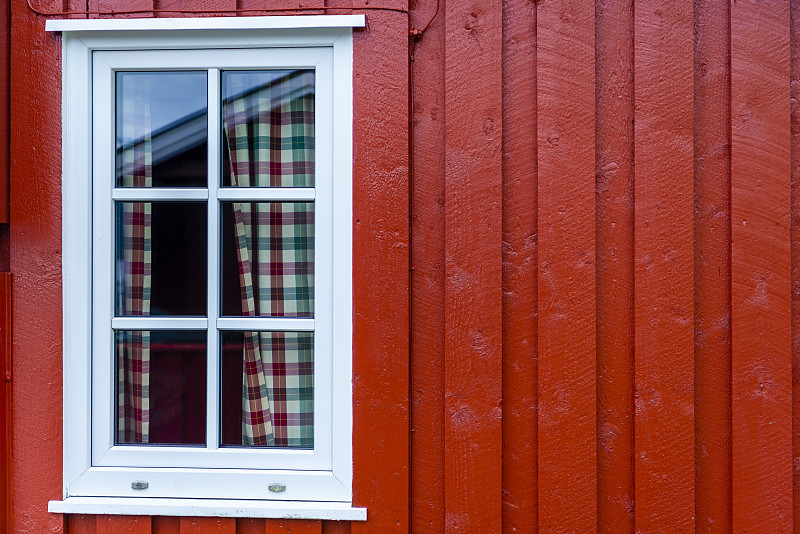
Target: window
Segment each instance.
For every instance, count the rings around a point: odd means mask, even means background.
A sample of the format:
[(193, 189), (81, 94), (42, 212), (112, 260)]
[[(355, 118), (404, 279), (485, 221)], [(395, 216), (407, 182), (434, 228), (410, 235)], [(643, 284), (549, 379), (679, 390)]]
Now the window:
[(366, 510), (352, 507), (351, 301), (352, 27), (364, 25), (364, 16), (311, 16), (222, 19), (78, 20), (48, 21), (48, 30), (64, 32), (64, 216), (64, 500), (50, 503), (53, 512), (174, 514), (224, 515), (365, 519)]

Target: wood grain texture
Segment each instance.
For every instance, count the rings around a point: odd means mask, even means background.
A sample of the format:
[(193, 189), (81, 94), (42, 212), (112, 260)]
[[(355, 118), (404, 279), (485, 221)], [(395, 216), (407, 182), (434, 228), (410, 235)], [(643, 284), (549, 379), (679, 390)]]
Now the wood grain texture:
[(129, 534), (152, 534), (152, 518), (149, 516), (130, 516), (108, 515), (97, 516), (96, 523), (96, 534), (118, 534), (122, 533)]
[(13, 457), (11, 438), (13, 430), (11, 424), (13, 415), (11, 402), (12, 388), (11, 384), (12, 356), (12, 275), (8, 272), (1, 272), (0, 277), (0, 404), (0, 463), (0, 532), (7, 534), (13, 532), (10, 514), (12, 505), (13, 487), (10, 483), (10, 474)]
[(0, 223), (9, 223), (9, 137), (10, 133), (9, 126), (9, 75), (10, 44), (11, 34), (10, 23), (11, 15), (9, 2), (5, 2), (0, 9)]
[(597, 529), (596, 429), (595, 188), (595, 115), (594, 2), (586, 0), (561, 0), (539, 4), (537, 12), (538, 247), (538, 442), (539, 532), (591, 532)]
[(695, 342), (695, 489), (696, 533), (731, 533), (731, 328), (730, 243), (730, 11), (729, 2), (706, 0), (695, 4), (694, 112), (695, 250), (694, 262)]
[(632, 534), (634, 530), (634, 314), (634, 192), (633, 17), (633, 0), (607, 0), (596, 3), (596, 220), (597, 292), (597, 512), (598, 532), (604, 534)]
[(502, 432), (502, 520), (504, 533), (537, 532), (538, 497), (537, 474), (538, 426), (536, 407), (537, 395), (537, 213), (536, 151), (537, 147), (536, 72), (536, 10), (521, 2), (506, 0), (503, 4), (502, 79), (503, 113), (502, 154), (503, 183), (502, 214), (503, 229), (502, 304), (503, 411)]
[(369, 521), (352, 523), (353, 533), (383, 534), (404, 533), (409, 530), (409, 344), (408, 169), (408, 61), (407, 22), (396, 13), (375, 11), (370, 14), (368, 28), (354, 32), (354, 51), (353, 282), (354, 319), (353, 324), (353, 410), (354, 504), (369, 509)]
[(339, 521), (322, 521), (322, 534), (351, 534), (351, 525), (349, 522)]
[(791, 63), (790, 67), (791, 81), (790, 95), (791, 101), (790, 111), (791, 115), (791, 221), (790, 225), (791, 255), (791, 325), (792, 347), (792, 420), (793, 494), (793, 534), (800, 534), (800, 460), (800, 386), (800, 2), (792, 2), (791, 7), (791, 40), (790, 45)]
[(64, 527), (64, 517), (47, 512), (46, 502), (62, 497), (62, 410), (61, 217), (61, 132), (60, 37), (44, 32), (45, 20), (32, 12), (24, 0), (12, 0), (11, 5), (11, 42), (25, 44), (11, 48), (10, 71), (21, 74), (10, 77), (10, 128), (16, 133), (11, 138), (11, 196), (14, 200), (11, 210), (10, 241), (18, 244), (11, 247), (10, 269), (14, 276), (13, 299), (15, 305), (13, 331), (12, 441), (15, 445), (10, 473), (14, 494), (10, 513), (14, 532), (22, 534), (61, 532)]
[(203, 517), (180, 517), (180, 534), (236, 534), (236, 518)]
[[(410, 469), (412, 494), (410, 528), (412, 532), (444, 532), (445, 511), (444, 494), (445, 489), (444, 390), (445, 375), (444, 362), (445, 321), (444, 314), (445, 182), (444, 48), (445, 44), (444, 19), (441, 13), (433, 21), (424, 36), (415, 43), (415, 59), (411, 67), (413, 71), (413, 157), (411, 181), (411, 316), (411, 408)], [(421, 5), (414, 13), (417, 20), (428, 21), (434, 14), (433, 5)]]
[[(502, 479), (501, 450), (502, 418), (502, 180), (501, 157), (502, 115), (502, 72), (501, 68), (502, 4), (499, 0), (454, 0), (447, 3), (444, 68), (445, 116), (445, 347), (445, 534), (500, 532)], [(475, 65), (480, 64), (480, 75), (476, 76)]]
[(180, 534), (180, 517), (153, 517), (153, 534)]
[(322, 534), (322, 522), (318, 520), (267, 520), (265, 523), (266, 529), (264, 534)]
[(92, 515), (70, 515), (66, 517), (66, 526), (65, 530), (67, 534), (96, 534), (96, 516)]
[(636, 3), (634, 33), (635, 129), (635, 377), (635, 524), (637, 532), (668, 532), (676, 534), (694, 532), (694, 391), (693, 192), (693, 3), (689, 1), (642, 0)]
[(733, 532), (789, 532), (792, 528), (791, 342), (790, 185), (790, 16), (788, 3), (758, 3), (740, 2), (731, 6), (731, 71), (732, 161), (731, 173), (732, 365), (732, 484)]

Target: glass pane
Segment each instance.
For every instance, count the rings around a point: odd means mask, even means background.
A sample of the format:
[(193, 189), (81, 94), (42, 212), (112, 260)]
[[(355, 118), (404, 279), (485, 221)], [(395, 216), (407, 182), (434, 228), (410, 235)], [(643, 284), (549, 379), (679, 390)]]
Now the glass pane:
[(116, 80), (116, 187), (205, 187), (207, 183), (207, 72), (117, 72)]
[(205, 316), (207, 307), (207, 205), (202, 202), (116, 202), (116, 273), (115, 310), (117, 316), (180, 315)]
[(221, 331), (221, 388), (222, 446), (255, 447), (313, 448), (313, 413), (313, 332), (241, 332)]
[(246, 202), (222, 202), (222, 315), (231, 316), (313, 317), (314, 295), (314, 203)]
[(115, 335), (116, 345), (116, 444), (181, 444), (204, 445), (206, 440), (206, 331), (162, 331), (117, 331)]
[(223, 95), (223, 185), (241, 187), (314, 187), (315, 140), (314, 125), (314, 94), (315, 74), (313, 70), (271, 70), (267, 71), (227, 71), (222, 73)]

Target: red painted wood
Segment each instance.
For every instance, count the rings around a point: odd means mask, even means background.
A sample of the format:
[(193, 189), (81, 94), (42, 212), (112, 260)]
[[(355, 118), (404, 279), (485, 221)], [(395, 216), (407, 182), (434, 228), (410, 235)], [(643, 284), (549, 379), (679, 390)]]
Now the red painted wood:
[(597, 3), (596, 44), (596, 169), (597, 343), (597, 514), (598, 532), (604, 534), (634, 533), (634, 370), (633, 366), (634, 356), (634, 188), (633, 21), (633, 0), (607, 0)]
[(732, 245), (731, 258), (732, 280), (732, 384), (733, 532), (788, 532), (792, 529), (791, 334), (790, 208), (791, 196), (790, 171), (790, 90), (789, 5), (780, 3), (737, 3), (731, 6), (731, 85), (732, 146), (731, 209)]
[(693, 207), (693, 2), (687, 1), (642, 0), (635, 5), (634, 79), (635, 83), (635, 307), (635, 522), (636, 531), (681, 533), (694, 531), (694, 404)]
[(538, 294), (539, 331), (538, 402), (539, 462), (539, 532), (591, 532), (597, 528), (596, 485), (596, 386), (595, 235), (595, 115), (594, 2), (586, 0), (562, 0), (539, 5), (537, 13), (538, 242)]
[(537, 265), (537, 213), (536, 150), (537, 146), (536, 79), (536, 12), (521, 2), (507, 2), (503, 7), (502, 79), (503, 83), (503, 112), (502, 153), (503, 185), (502, 212), (503, 230), (502, 307), (503, 409), (502, 432), (502, 524), (504, 533), (537, 532), (537, 415), (535, 409), (537, 398), (537, 323), (536, 319)]
[(180, 517), (163, 517), (153, 517), (153, 534), (180, 534)]
[(730, 33), (729, 4), (724, 2), (701, 2), (695, 4), (695, 101), (694, 105), (695, 157), (695, 290), (695, 492), (697, 532), (726, 534), (731, 532), (731, 392), (730, 189)]
[(152, 518), (149, 516), (134, 516), (102, 515), (97, 517), (96, 526), (96, 534), (118, 534), (122, 533), (129, 534), (152, 534)]
[[(444, 532), (444, 481), (445, 463), (444, 418), (444, 339), (445, 335), (444, 302), (445, 149), (444, 144), (444, 30), (443, 17), (435, 18), (425, 36), (415, 44), (415, 60), (412, 65), (414, 100), (412, 191), (411, 308), (411, 368), (412, 432), (410, 441), (411, 455), (411, 532)], [(430, 8), (423, 11), (421, 5), (414, 15), (426, 22), (434, 13)]]
[(322, 522), (318, 520), (266, 520), (266, 534), (322, 534)]
[(66, 529), (67, 534), (96, 534), (97, 532), (96, 525), (97, 527), (97, 516), (91, 515), (70, 515), (66, 517)]
[(60, 37), (44, 33), (44, 19), (32, 13), (24, 0), (12, 0), (11, 5), (11, 42), (21, 44), (11, 48), (10, 71), (20, 74), (11, 77), (10, 128), (15, 133), (11, 138), (11, 208), (10, 241), (17, 244), (11, 247), (10, 268), (14, 275), (13, 302), (20, 307), (14, 309), (12, 334), (14, 355), (12, 405), (13, 441), (15, 445), (11, 473), (14, 495), (11, 512), (14, 533), (61, 532), (64, 524), (63, 516), (47, 513), (47, 501), (62, 497), (62, 422), (61, 411), (62, 393), (61, 240), (61, 195), (60, 68), (58, 61), (61, 50)]
[(236, 534), (236, 519), (232, 518), (204, 517), (180, 517), (180, 534)]
[(791, 3), (791, 40), (790, 44), (791, 64), (790, 69), (792, 82), (790, 91), (791, 99), (791, 215), (790, 233), (791, 245), (792, 296), (791, 305), (792, 359), (792, 430), (793, 442), (792, 446), (793, 466), (793, 518), (794, 534), (800, 534), (800, 464), (797, 460), (800, 456), (800, 3)]
[(499, 532), (501, 528), (502, 469), (501, 458), (502, 412), (502, 180), (501, 153), (502, 129), (502, 4), (498, 1), (453, 0), (448, 2), (444, 20), (446, 24), (444, 69), (445, 129), (445, 377), (445, 532), (449, 534), (472, 532)]
[[(201, 11), (207, 9), (212, 11), (227, 10), (233, 10), (237, 9), (237, 4), (236, 0), (153, 0), (154, 9), (175, 10)], [(234, 16), (234, 13), (226, 14), (215, 14), (217, 15), (198, 13), (179, 13), (165, 12), (163, 13), (157, 13), (156, 16), (170, 18), (185, 17), (224, 16)], [(264, 5), (263, 0), (260, 5)], [(244, 5), (240, 7), (250, 7)], [(258, 15), (257, 12), (252, 14)]]
[[(120, 11), (149, 10), (154, 9), (154, 0), (88, 0), (88, 10), (91, 11), (105, 13), (98, 15), (89, 15), (89, 18), (114, 18), (113, 11)], [(152, 13), (135, 14), (135, 18), (142, 18), (153, 17)], [(132, 18), (132, 16), (118, 16), (116, 17), (125, 18)]]
[(339, 521), (322, 521), (322, 534), (350, 534), (351, 530), (351, 525), (349, 522)]
[(9, 136), (9, 94), (10, 24), (10, 2), (5, 2), (0, 9), (0, 223), (9, 223)]
[(237, 534), (266, 534), (266, 520), (259, 518), (239, 518), (237, 521)]
[(353, 358), (353, 401), (354, 504), (369, 509), (369, 521), (353, 523), (352, 532), (384, 534), (407, 532), (409, 517), (409, 473), (408, 418), (409, 414), (408, 197), (408, 75), (407, 23), (397, 13), (370, 12), (368, 28), (354, 32), (354, 73), (353, 260), (354, 349)]
[(0, 410), (0, 471), (0, 532), (7, 534), (13, 532), (10, 519), (13, 491), (9, 476), (12, 463), (12, 444), (10, 440), (12, 433), (11, 421), (12, 417), (11, 403), (12, 397), (12, 351), (12, 275), (7, 272), (0, 272), (0, 399), (2, 403)]

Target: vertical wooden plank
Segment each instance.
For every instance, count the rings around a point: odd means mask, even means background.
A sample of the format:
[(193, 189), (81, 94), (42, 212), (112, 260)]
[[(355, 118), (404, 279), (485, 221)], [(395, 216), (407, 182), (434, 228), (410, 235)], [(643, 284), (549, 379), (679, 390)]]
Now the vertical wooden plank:
[(350, 534), (351, 530), (349, 522), (337, 521), (322, 521), (322, 534)]
[(471, 532), (493, 533), (501, 531), (502, 463), (502, 178), (501, 155), (502, 118), (502, 0), (454, 0), (448, 2), (445, 14), (445, 250), (445, 533), (452, 534)]
[[(413, 128), (410, 213), (412, 230), (411, 266), (411, 432), (411, 532), (444, 532), (445, 513), (444, 492), (445, 485), (444, 392), (444, 347), (445, 329), (444, 306), (445, 187), (444, 46), (444, 18), (441, 11), (432, 22), (424, 36), (415, 43), (415, 59), (411, 66), (413, 78)], [(416, 20), (428, 21), (434, 15), (435, 5), (430, 4), (415, 10)]]
[(0, 532), (7, 534), (13, 532), (10, 516), (12, 502), (13, 490), (9, 476), (13, 457), (11, 440), (12, 430), (11, 426), (12, 416), (11, 396), (12, 342), (12, 274), (7, 272), (0, 272), (0, 401), (2, 405), (0, 411)]
[(502, 267), (502, 378), (503, 415), (502, 426), (502, 524), (504, 533), (536, 532), (538, 507), (537, 464), (537, 332), (537, 177), (536, 48), (536, 10), (521, 1), (505, 0), (503, 4), (502, 79), (502, 96), (503, 116), (502, 149), (503, 190), (502, 205), (503, 238)]
[(703, 0), (695, 3), (694, 115), (695, 221), (695, 255), (694, 260), (695, 282), (695, 457), (696, 471), (695, 492), (697, 532), (726, 534), (731, 532), (731, 432), (730, 209), (730, 3), (726, 1)]
[(205, 517), (180, 517), (180, 534), (236, 534), (236, 518)]
[(11, 194), (10, 241), (18, 245), (11, 247), (10, 271), (14, 273), (13, 301), (16, 306), (13, 319), (14, 358), (12, 395), (14, 459), (11, 469), (11, 479), (15, 495), (11, 511), (14, 532), (61, 532), (64, 527), (64, 516), (48, 513), (46, 503), (61, 496), (62, 480), (62, 423), (61, 204), (61, 99), (60, 36), (45, 32), (45, 19), (32, 12), (24, 0), (11, 0), (11, 41), (16, 44), (11, 49), (11, 71), (19, 74), (10, 77), (11, 154)]
[(408, 47), (406, 18), (393, 12), (371, 11), (368, 28), (354, 32), (354, 109), (353, 220), (353, 402), (354, 504), (369, 509), (369, 521), (353, 523), (352, 530), (357, 533), (384, 534), (406, 533), (409, 529), (409, 379), (408, 164)]
[(99, 515), (96, 521), (96, 534), (117, 534), (121, 533), (130, 534), (152, 534), (152, 520), (150, 516), (130, 516), (108, 515)]
[(538, 405), (539, 461), (538, 472), (539, 532), (592, 532), (597, 528), (596, 429), (595, 186), (595, 64), (594, 0), (558, 0), (537, 5), (538, 153), (538, 265), (539, 330)]
[(603, 0), (596, 2), (596, 198), (597, 310), (597, 407), (598, 532), (602, 534), (634, 533), (634, 286), (634, 179), (633, 28), (633, 0)]
[(66, 534), (96, 534), (96, 516), (92, 515), (70, 515), (66, 517)]
[(791, 247), (791, 282), (792, 292), (791, 299), (792, 371), (792, 430), (793, 442), (792, 446), (793, 466), (793, 520), (794, 534), (800, 534), (800, 464), (797, 460), (800, 456), (800, 2), (791, 2), (790, 24), (791, 28), (790, 48), (791, 62), (790, 68), (791, 78), (790, 96), (791, 100), (791, 217), (790, 231)]
[(693, 1), (642, 0), (635, 5), (634, 79), (635, 83), (635, 392), (635, 523), (637, 531), (681, 533), (694, 529), (694, 405), (693, 206)]
[(266, 534), (266, 520), (259, 518), (240, 518), (236, 520), (237, 526), (236, 534)]
[(180, 534), (180, 517), (172, 517), (162, 516), (160, 517), (153, 517), (153, 534)]
[(322, 522), (318, 520), (266, 520), (266, 534), (322, 534)]
[(790, 164), (790, 15), (788, 2), (736, 2), (731, 7), (731, 100), (732, 134), (731, 197), (732, 341), (732, 498), (733, 532), (789, 532), (792, 528), (791, 323), (790, 207), (791, 201)]
[(9, 223), (9, 132), (9, 81), (10, 37), (10, 2), (4, 2), (0, 8), (0, 223)]

